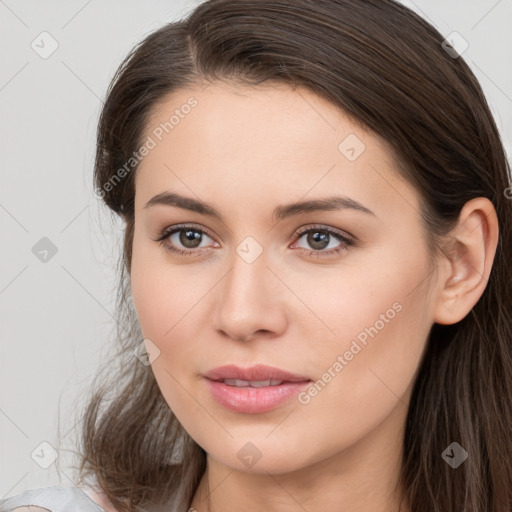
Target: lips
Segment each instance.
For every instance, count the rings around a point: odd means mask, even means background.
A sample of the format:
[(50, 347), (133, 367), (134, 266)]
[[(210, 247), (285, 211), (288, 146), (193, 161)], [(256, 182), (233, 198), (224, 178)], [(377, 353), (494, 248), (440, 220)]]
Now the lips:
[(204, 376), (209, 379), (215, 381), (228, 381), (227, 384), (236, 380), (249, 383), (254, 382), (256, 383), (261, 382), (270, 381), (268, 385), (276, 385), (283, 382), (307, 382), (311, 380), (309, 377), (297, 375), (274, 367), (259, 364), (246, 369), (233, 365), (227, 365), (216, 368), (205, 373)]
[(297, 375), (274, 367), (259, 365), (244, 369), (233, 365), (227, 365), (212, 370), (203, 375), (212, 396), (221, 406), (235, 412), (254, 414), (268, 412), (283, 405), (307, 387), (311, 381), (308, 377)]

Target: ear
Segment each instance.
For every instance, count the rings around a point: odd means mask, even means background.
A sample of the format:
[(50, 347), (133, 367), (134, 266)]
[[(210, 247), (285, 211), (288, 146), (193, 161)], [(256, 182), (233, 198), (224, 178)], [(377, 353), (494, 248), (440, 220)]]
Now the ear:
[(460, 212), (458, 224), (450, 233), (447, 238), (439, 265), (439, 273), (437, 301), (434, 311), (434, 322), (446, 325), (453, 324), (463, 319), (478, 301), (486, 288), (496, 251), (499, 234), (498, 218), (493, 205), (487, 198), (479, 197), (468, 201)]

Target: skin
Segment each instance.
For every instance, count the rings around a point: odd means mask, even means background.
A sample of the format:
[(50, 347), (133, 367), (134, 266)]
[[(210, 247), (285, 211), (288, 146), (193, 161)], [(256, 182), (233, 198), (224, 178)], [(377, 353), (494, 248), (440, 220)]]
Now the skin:
[[(320, 510), (362, 512), (398, 511), (399, 489), (395, 492), (400, 464), (403, 431), (412, 387), (433, 322), (448, 324), (462, 320), (484, 292), (497, 244), (499, 223), (490, 201), (478, 197), (465, 205), (456, 228), (447, 239), (446, 252), (434, 262), (429, 258), (419, 216), (419, 197), (415, 189), (398, 175), (392, 152), (383, 139), (363, 129), (332, 104), (303, 89), (294, 90), (284, 85), (249, 86), (215, 82), (206, 88), (192, 87), (174, 92), (153, 111), (144, 139), (193, 95), (198, 105), (142, 159), (136, 175), (135, 222), (131, 275), (132, 295), (143, 334), (160, 351), (151, 367), (165, 399), (189, 435), (207, 452), (207, 468), (191, 504), (199, 512)], [(396, 303), (402, 307), (323, 389), (305, 405), (294, 398), (272, 411), (258, 414), (237, 413), (223, 408), (210, 395), (202, 374), (218, 366), (232, 363), (246, 368), (257, 363), (268, 364), (318, 381), (360, 333), (374, 324)], [(354, 210), (307, 212), (276, 222), (271, 215), (277, 205), (329, 196), (335, 192), (355, 199), (375, 213), (370, 215)], [(338, 254), (316, 257), (308, 255), (308, 250), (324, 251), (344, 245), (333, 235), (326, 250), (310, 244), (307, 233), (297, 237), (296, 230), (316, 224), (348, 233), (358, 241)], [(198, 249), (180, 242), (178, 233), (167, 238), (168, 245), (197, 252), (195, 256), (176, 255), (154, 240), (164, 228), (183, 223), (208, 231)], [(208, 203), (221, 213), (223, 220), (173, 206), (143, 207), (150, 198), (167, 190)], [(351, 162), (337, 147), (351, 133), (366, 144), (361, 156)], [(262, 247), (262, 253), (250, 264), (235, 249), (249, 235)], [(250, 469), (236, 455), (248, 441), (255, 445), (262, 456)]]

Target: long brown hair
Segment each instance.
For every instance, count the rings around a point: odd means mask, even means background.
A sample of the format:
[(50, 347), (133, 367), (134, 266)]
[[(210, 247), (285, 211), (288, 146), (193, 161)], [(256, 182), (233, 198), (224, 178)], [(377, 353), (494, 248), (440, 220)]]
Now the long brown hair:
[[(512, 509), (512, 281), (510, 259), (512, 252), (512, 202), (506, 198), (510, 169), (498, 130), (479, 83), (463, 58), (452, 55), (442, 46), (444, 36), (414, 12), (392, 0), (208, 0), (181, 21), (170, 23), (146, 37), (124, 60), (111, 83), (98, 126), (94, 184), (105, 204), (125, 221), (124, 250), (120, 258), (116, 337), (120, 345), (117, 355), (102, 368), (114, 377), (98, 379), (82, 417), (80, 479), (92, 476), (118, 510), (187, 509), (206, 466), (206, 452), (188, 436), (164, 400), (149, 365), (142, 364), (132, 353), (143, 340), (131, 299), (129, 281), (134, 222), (134, 181), (137, 165), (130, 159), (141, 146), (151, 111), (167, 94), (190, 85), (218, 79), (254, 84), (273, 81), (307, 88), (342, 109), (354, 120), (389, 141), (402, 175), (420, 194), (422, 220), (433, 257), (443, 250), (443, 237), (454, 227), (464, 203), (475, 197), (486, 197), (494, 204), (499, 222), (500, 238), (491, 274), (482, 297), (464, 319), (453, 325), (433, 325), (416, 380), (406, 422), (401, 480), (408, 506), (413, 512), (504, 512)], [(449, 466), (441, 455), (456, 440), (470, 455), (457, 470)]]

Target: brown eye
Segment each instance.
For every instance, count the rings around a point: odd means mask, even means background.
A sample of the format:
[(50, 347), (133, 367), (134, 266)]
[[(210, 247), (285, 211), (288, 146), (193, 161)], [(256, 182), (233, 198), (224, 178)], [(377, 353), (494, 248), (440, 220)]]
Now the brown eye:
[(303, 247), (298, 246), (298, 248), (308, 251), (309, 255), (316, 255), (320, 256), (336, 254), (347, 249), (355, 243), (352, 238), (330, 228), (322, 226), (318, 226), (301, 230), (298, 234), (298, 241), (303, 239), (307, 245), (307, 247), (301, 246)]
[(189, 249), (193, 249), (198, 247), (201, 241), (202, 237), (202, 233), (197, 230), (192, 230), (189, 229), (185, 230), (180, 230), (175, 233), (180, 233), (179, 237), (179, 241), (184, 247)]
[(190, 226), (175, 226), (164, 229), (160, 234), (156, 241), (160, 242), (166, 250), (179, 254), (186, 255), (192, 255), (195, 253), (201, 253), (208, 247), (200, 244), (204, 241), (205, 237), (213, 241), (211, 237), (204, 230)]
[(307, 233), (306, 239), (308, 244), (315, 250), (323, 250), (328, 246), (330, 241), (331, 235), (324, 231), (313, 230)]

